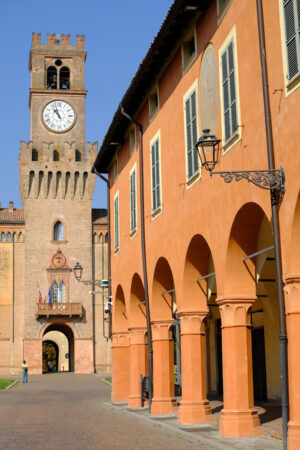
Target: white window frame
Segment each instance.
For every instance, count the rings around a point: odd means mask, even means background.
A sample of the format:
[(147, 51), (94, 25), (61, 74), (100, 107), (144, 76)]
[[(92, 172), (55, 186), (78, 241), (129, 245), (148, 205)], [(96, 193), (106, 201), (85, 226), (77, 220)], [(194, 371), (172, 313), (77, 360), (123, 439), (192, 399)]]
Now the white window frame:
[[(222, 132), (223, 154), (227, 153), (236, 143), (240, 141), (242, 137), (241, 116), (240, 107), (239, 84), (239, 72), (238, 65), (237, 48), (236, 29), (235, 25), (230, 32), (222, 45), (219, 50), (219, 71), (220, 89), (221, 111)], [(228, 47), (231, 41), (233, 42), (233, 49), (234, 67), (235, 81), (236, 99), (237, 129), (229, 139), (225, 141), (224, 107), (223, 84), (222, 61), (222, 56), (225, 51)]]
[[(130, 237), (134, 237), (137, 231), (137, 176), (136, 163), (135, 163), (130, 172), (129, 181), (130, 202)], [(134, 192), (134, 196), (132, 198), (132, 186), (131, 182), (133, 174), (134, 174), (135, 186)], [(132, 209), (133, 205), (133, 201), (134, 203), (134, 212)]]
[[(120, 213), (119, 193), (119, 191), (117, 191), (114, 197), (114, 251), (116, 255), (119, 251), (120, 245), (120, 219), (119, 221)], [(117, 202), (118, 207), (116, 216), (116, 200)], [(116, 225), (117, 223), (117, 227)]]
[(199, 122), (198, 99), (198, 81), (197, 78), (186, 92), (183, 97), (183, 102), (184, 124), (184, 128), (185, 150), (186, 176), (186, 185), (187, 189), (191, 187), (201, 176), (201, 163), (198, 152), (197, 154), (198, 164), (198, 170), (195, 171), (191, 177), (188, 177), (188, 149), (187, 134), (186, 130), (187, 126), (186, 121), (186, 102), (192, 95), (195, 91), (196, 105), (196, 122), (197, 138), (198, 140), (200, 135), (199, 132)]
[[(150, 169), (151, 191), (151, 215), (152, 219), (154, 219), (159, 215), (161, 214), (162, 210), (162, 187), (161, 166), (161, 130), (159, 129), (155, 135), (153, 137), (150, 142)], [(152, 165), (152, 146), (156, 143), (154, 142), (158, 141), (158, 152), (159, 174), (159, 197), (160, 205), (154, 209), (153, 202), (153, 186)]]
[[(182, 61), (182, 70), (183, 74), (186, 73), (196, 59), (197, 57), (197, 42), (196, 27), (193, 28), (193, 29), (189, 31), (189, 32), (183, 40), (181, 47)], [(194, 54), (190, 55), (186, 60), (184, 45), (192, 39), (192, 37), (194, 38), (195, 50)]]
[(299, 70), (297, 74), (293, 78), (289, 80), (288, 59), (286, 43), (285, 19), (284, 13), (284, 9), (283, 0), (279, 0), (279, 10), (280, 20), (281, 42), (282, 51), (283, 67), (284, 82), (285, 90), (285, 97), (287, 97), (295, 91), (300, 85), (300, 53), (299, 56)]

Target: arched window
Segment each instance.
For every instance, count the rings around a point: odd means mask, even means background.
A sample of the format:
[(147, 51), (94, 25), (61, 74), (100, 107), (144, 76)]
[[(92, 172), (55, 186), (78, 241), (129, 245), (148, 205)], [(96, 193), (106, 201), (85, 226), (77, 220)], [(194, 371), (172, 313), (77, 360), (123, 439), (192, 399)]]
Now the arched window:
[(54, 240), (57, 241), (63, 241), (64, 239), (64, 229), (63, 224), (59, 221), (57, 221), (54, 226)]
[(65, 302), (65, 291), (66, 291), (64, 282), (62, 282), (59, 287), (58, 298), (58, 302)]
[(58, 302), (58, 287), (56, 282), (53, 282), (51, 288), (51, 299), (52, 303), (54, 303)]
[(21, 231), (19, 234), (19, 241), (23, 241), (23, 236)]
[(81, 155), (80, 151), (76, 149), (75, 152), (75, 161), (77, 162), (81, 161)]
[(106, 233), (105, 236), (105, 243), (108, 243), (108, 233)]
[(9, 231), (7, 234), (7, 242), (11, 242), (11, 234)]
[(54, 66), (50, 66), (47, 70), (47, 89), (57, 89), (57, 70)]
[(36, 149), (32, 149), (32, 161), (38, 161), (38, 151)]
[(16, 242), (17, 238), (16, 240), (17, 235), (15, 231), (13, 234), (13, 241)]
[(5, 242), (5, 234), (3, 231), (1, 234), (1, 242)]
[(103, 235), (104, 234), (100, 233), (99, 242), (102, 243), (103, 243)]
[(53, 153), (53, 161), (59, 161), (59, 152), (56, 150), (54, 150)]
[(60, 71), (60, 89), (70, 89), (70, 71), (68, 67), (62, 67)]

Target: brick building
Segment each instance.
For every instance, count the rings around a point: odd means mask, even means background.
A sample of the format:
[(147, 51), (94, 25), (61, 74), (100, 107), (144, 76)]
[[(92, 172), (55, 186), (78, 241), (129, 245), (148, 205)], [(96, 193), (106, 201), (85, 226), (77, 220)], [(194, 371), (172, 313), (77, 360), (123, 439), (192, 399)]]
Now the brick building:
[(33, 33), (29, 64), (31, 83), (29, 98), (31, 121), (30, 142), (21, 142), (19, 158), (19, 185), (23, 208), (14, 208), (13, 202), (0, 210), (0, 372), (19, 372), (23, 358), (27, 360), (31, 373), (40, 373), (44, 370), (67, 370), (83, 373), (96, 371), (110, 372), (110, 343), (103, 335), (105, 289), (85, 284), (76, 280), (72, 269), (78, 260), (83, 268), (82, 280), (107, 280), (107, 211), (103, 209), (92, 209), (91, 204), (96, 178), (90, 170), (97, 151), (97, 143), (85, 143), (85, 61), (84, 36), (76, 36), (76, 46), (70, 45), (70, 35), (57, 36), (48, 34), (46, 46), (41, 44), (41, 35)]
[[(300, 356), (299, 333), (300, 229), (299, 132), (300, 78), (299, 3), (295, 0), (175, 0), (120, 103), (107, 132), (94, 165), (95, 172), (109, 174), (112, 247), (111, 253), (113, 310), (112, 373), (112, 400), (122, 402), (127, 401), (130, 407), (141, 407), (140, 374), (153, 379), (152, 414), (165, 415), (176, 412), (180, 424), (199, 424), (215, 420), (210, 401), (218, 397), (221, 411), (219, 430), (223, 436), (254, 436), (263, 432), (255, 402), (282, 403), (284, 440), (288, 421), (288, 443), (290, 449), (300, 448)], [(274, 189), (274, 185), (260, 174), (247, 172), (235, 182), (232, 174), (224, 180), (217, 174), (211, 177), (201, 165), (196, 144), (206, 128), (220, 139), (222, 151), (215, 172), (278, 170), (278, 177), (282, 177), (281, 167), (285, 170), (285, 193), (270, 202), (270, 192), (257, 186)], [(288, 350), (288, 379), (282, 357), (287, 346)], [(281, 233), (275, 233), (274, 222), (278, 216)], [(287, 381), (289, 394), (285, 399), (286, 386), (282, 380)], [(278, 190), (284, 179), (278, 178)]]

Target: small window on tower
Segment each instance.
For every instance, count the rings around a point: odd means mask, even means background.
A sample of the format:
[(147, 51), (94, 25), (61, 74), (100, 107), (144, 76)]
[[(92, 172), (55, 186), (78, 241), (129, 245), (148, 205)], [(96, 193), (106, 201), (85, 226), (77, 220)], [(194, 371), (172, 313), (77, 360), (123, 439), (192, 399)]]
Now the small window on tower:
[(57, 70), (54, 66), (50, 66), (47, 70), (47, 89), (57, 89)]
[(55, 223), (54, 228), (54, 240), (57, 241), (63, 241), (64, 239), (64, 229), (63, 224), (59, 221)]
[(60, 89), (70, 89), (70, 71), (68, 67), (62, 67), (60, 71)]
[(81, 161), (81, 154), (79, 150), (75, 150), (75, 161), (77, 162)]
[(54, 150), (53, 153), (53, 161), (59, 161), (59, 152), (56, 150)]
[(32, 149), (32, 161), (38, 161), (38, 151), (36, 149)]

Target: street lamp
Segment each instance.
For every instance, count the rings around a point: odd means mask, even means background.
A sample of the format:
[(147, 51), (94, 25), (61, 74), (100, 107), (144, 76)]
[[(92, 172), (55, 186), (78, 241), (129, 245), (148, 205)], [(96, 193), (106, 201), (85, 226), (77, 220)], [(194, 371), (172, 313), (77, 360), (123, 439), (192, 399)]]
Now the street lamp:
[(263, 189), (268, 190), (275, 191), (276, 194), (283, 195), (285, 192), (285, 175), (283, 167), (279, 169), (259, 170), (231, 171), (212, 172), (219, 160), (220, 146), (219, 148), (220, 141), (217, 137), (211, 134), (209, 129), (204, 129), (203, 134), (195, 145), (198, 151), (202, 164), (210, 173), (210, 175), (220, 175), (226, 183), (230, 183), (233, 181), (238, 181), (245, 179), (250, 182)]
[(102, 288), (107, 288), (108, 286), (108, 281), (106, 280), (81, 280), (83, 271), (83, 268), (79, 262), (77, 262), (73, 268), (72, 270), (77, 281), (82, 283), (85, 285), (91, 285), (96, 286)]

